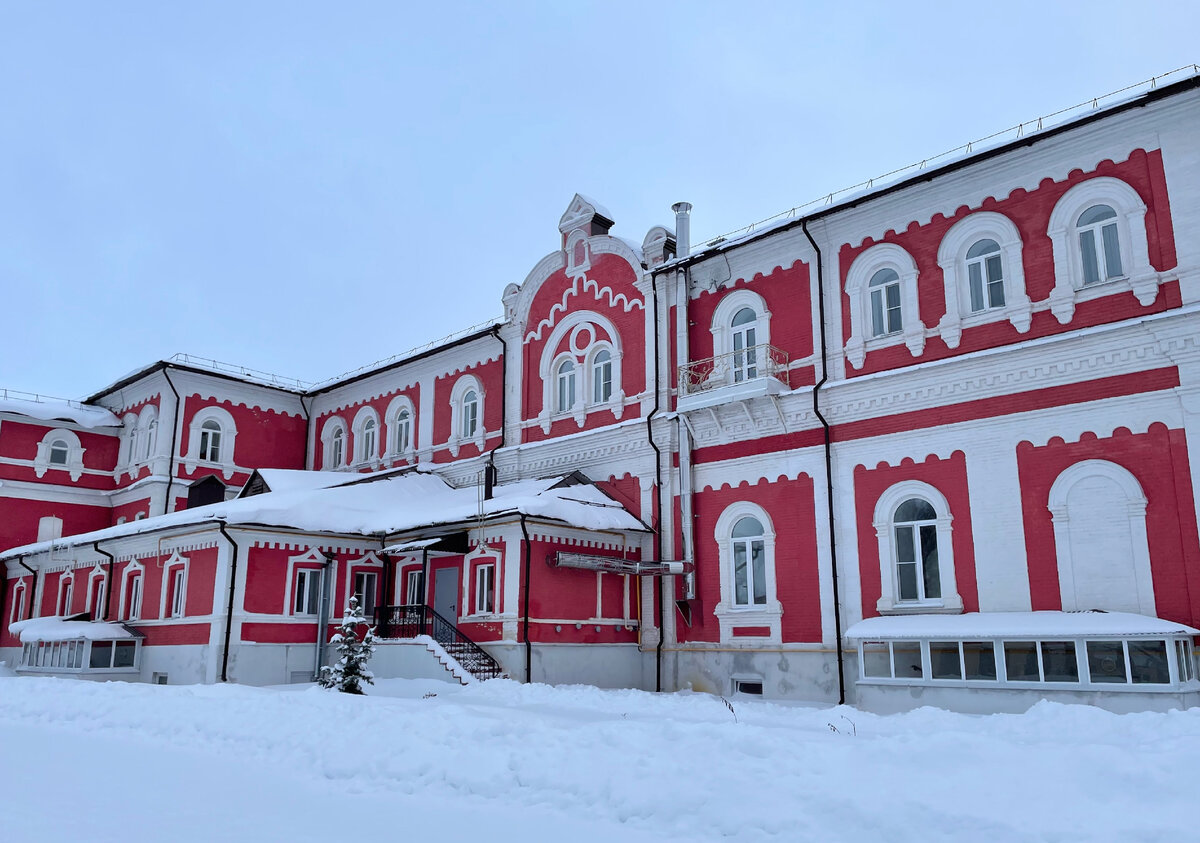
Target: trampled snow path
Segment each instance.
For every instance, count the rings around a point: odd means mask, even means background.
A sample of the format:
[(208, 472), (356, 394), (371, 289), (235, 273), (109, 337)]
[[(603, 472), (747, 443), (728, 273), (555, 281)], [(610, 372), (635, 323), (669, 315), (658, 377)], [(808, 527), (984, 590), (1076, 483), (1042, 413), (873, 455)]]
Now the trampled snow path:
[(262, 840), (397, 839), (524, 841), (776, 840), (797, 841), (1077, 840), (1146, 841), (1195, 839), (1194, 781), (1200, 749), (1200, 711), (1118, 716), (1086, 707), (1041, 704), (1027, 715), (963, 716), (927, 709), (901, 716), (877, 717), (846, 708), (821, 710), (734, 701), (737, 723), (720, 699), (700, 694), (657, 695), (639, 692), (521, 685), (499, 680), (467, 687), (404, 680), (384, 680), (371, 698), (354, 698), (313, 688), (291, 691), (235, 687), (167, 687), (28, 678), (0, 678), (0, 835), (5, 841), (132, 840)]

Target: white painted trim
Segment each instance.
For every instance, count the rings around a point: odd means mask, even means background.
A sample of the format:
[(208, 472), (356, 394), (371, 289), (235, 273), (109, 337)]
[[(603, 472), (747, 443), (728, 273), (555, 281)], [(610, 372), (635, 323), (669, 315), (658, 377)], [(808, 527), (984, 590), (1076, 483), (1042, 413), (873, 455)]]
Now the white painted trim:
[[(77, 481), (84, 472), (83, 463), (84, 449), (77, 434), (68, 429), (56, 427), (45, 434), (41, 441), (37, 443), (36, 455), (33, 464), (35, 475), (40, 479), (50, 470), (60, 470), (68, 472), (73, 482)], [(61, 440), (66, 446), (66, 462), (61, 464), (51, 464), (51, 445)]]
[[(892, 243), (879, 243), (862, 252), (852, 264), (847, 275), (845, 294), (850, 299), (851, 333), (845, 348), (847, 359), (854, 368), (861, 368), (868, 351), (904, 343), (914, 357), (919, 357), (924, 349), (926, 328), (920, 318), (918, 288), (918, 270), (914, 258), (901, 247)], [(874, 338), (871, 333), (870, 279), (882, 269), (892, 269), (899, 275), (901, 288), (901, 307), (902, 331)]]
[[(875, 506), (873, 521), (877, 539), (881, 577), (881, 594), (876, 607), (881, 614), (914, 613), (957, 613), (963, 611), (963, 602), (958, 592), (952, 540), (952, 516), (947, 499), (938, 489), (922, 481), (906, 480), (893, 485), (881, 494)], [(942, 594), (940, 598), (921, 601), (900, 601), (895, 573), (896, 562), (893, 535), (893, 520), (896, 509), (906, 500), (914, 497), (927, 501), (935, 509), (939, 576)]]
[[(1013, 222), (1001, 213), (980, 211), (969, 215), (955, 224), (944, 236), (938, 250), (938, 263), (943, 272), (946, 312), (936, 329), (950, 349), (958, 346), (963, 328), (1007, 319), (1021, 333), (1027, 332), (1031, 326), (1032, 304), (1026, 292), (1020, 233)], [(992, 239), (1000, 246), (1005, 305), (972, 313), (970, 306), (970, 285), (965, 256), (974, 244), (983, 239)]]
[[(188, 469), (193, 470), (197, 467), (210, 466), (219, 468), (225, 480), (229, 480), (239, 469), (234, 460), (237, 430), (233, 415), (220, 406), (207, 406), (196, 412), (189, 423), (188, 436), (188, 448), (185, 458), (180, 462)], [(200, 446), (203, 424), (209, 421), (213, 421), (220, 425), (219, 461), (203, 460), (200, 457)]]
[[(721, 513), (715, 525), (714, 537), (719, 549), (720, 591), (721, 599), (712, 611), (718, 620), (721, 642), (728, 643), (760, 644), (765, 641), (777, 644), (781, 642), (781, 621), (783, 610), (777, 595), (776, 562), (776, 535), (771, 518), (764, 508), (750, 501), (740, 501), (731, 504)], [(731, 547), (731, 531), (742, 517), (753, 517), (762, 525), (765, 557), (766, 606), (737, 607), (734, 603), (734, 571)], [(768, 627), (768, 638), (743, 636), (734, 637), (732, 631), (736, 627)]]

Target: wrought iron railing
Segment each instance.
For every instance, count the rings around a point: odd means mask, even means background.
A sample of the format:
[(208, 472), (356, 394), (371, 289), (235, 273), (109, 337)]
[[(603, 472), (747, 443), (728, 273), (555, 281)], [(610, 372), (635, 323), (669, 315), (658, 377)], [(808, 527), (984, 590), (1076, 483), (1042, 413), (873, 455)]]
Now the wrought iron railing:
[(678, 367), (680, 395), (689, 395), (736, 383), (767, 377), (775, 378), (790, 388), (789, 358), (785, 351), (769, 344), (761, 344), (692, 362)]
[(483, 680), (505, 676), (503, 669), (496, 660), (479, 645), (463, 633), (454, 623), (438, 613), (430, 606), (417, 604), (394, 606), (381, 606), (376, 609), (376, 635), (383, 639), (399, 639), (414, 638), (420, 635), (428, 635), (440, 644), (460, 665), (477, 679)]

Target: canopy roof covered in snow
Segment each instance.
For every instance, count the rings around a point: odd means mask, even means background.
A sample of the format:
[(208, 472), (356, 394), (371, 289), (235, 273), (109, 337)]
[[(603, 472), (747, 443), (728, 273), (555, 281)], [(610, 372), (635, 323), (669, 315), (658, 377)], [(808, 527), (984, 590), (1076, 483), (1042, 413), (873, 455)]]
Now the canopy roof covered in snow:
[(1059, 611), (1037, 611), (1033, 612), (994, 612), (953, 615), (925, 614), (868, 618), (855, 624), (846, 631), (846, 638), (853, 640), (929, 639), (966, 640), (1000, 638), (1050, 638), (1200, 635), (1200, 631), (1184, 624), (1131, 613), (1096, 611), (1067, 612)]
[(12, 634), (19, 637), (22, 643), (78, 640), (82, 639), (94, 641), (121, 640), (140, 638), (145, 636), (120, 623), (80, 620), (58, 617), (41, 617), (16, 622), (10, 625), (9, 629)]
[(45, 399), (40, 397), (36, 400), (18, 398), (5, 394), (0, 394), (0, 413), (9, 413), (47, 421), (63, 421), (73, 423), (87, 428), (104, 427), (119, 427), (122, 423), (113, 413), (102, 407), (85, 405), (63, 399)]
[(83, 534), (17, 547), (0, 554), (0, 559), (28, 556), (50, 550), (128, 537), (171, 528), (223, 523), (228, 525), (280, 527), (307, 532), (380, 537), (397, 536), (421, 529), (474, 522), (481, 516), (487, 519), (523, 515), (586, 530), (649, 532), (648, 528), (616, 501), (578, 474), (495, 485), (492, 499), (480, 501), (477, 487), (454, 488), (437, 475), (409, 470), (399, 472), (387, 471), (372, 475), (350, 475), (327, 472), (309, 472), (340, 478), (343, 484), (327, 488), (304, 488), (305, 482), (294, 483), (289, 491), (273, 491), (131, 522)]

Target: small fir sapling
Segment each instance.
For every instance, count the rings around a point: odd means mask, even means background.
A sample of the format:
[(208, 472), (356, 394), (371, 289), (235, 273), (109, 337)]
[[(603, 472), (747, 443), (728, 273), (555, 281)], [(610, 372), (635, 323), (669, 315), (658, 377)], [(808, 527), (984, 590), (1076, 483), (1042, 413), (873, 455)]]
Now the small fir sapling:
[(368, 627), (360, 640), (359, 629), (368, 626), (357, 599), (352, 597), (346, 614), (342, 620), (339, 633), (332, 638), (340, 657), (332, 667), (323, 667), (318, 682), (322, 687), (352, 694), (364, 694), (362, 683), (374, 684), (372, 672), (365, 667), (374, 652), (374, 629)]

